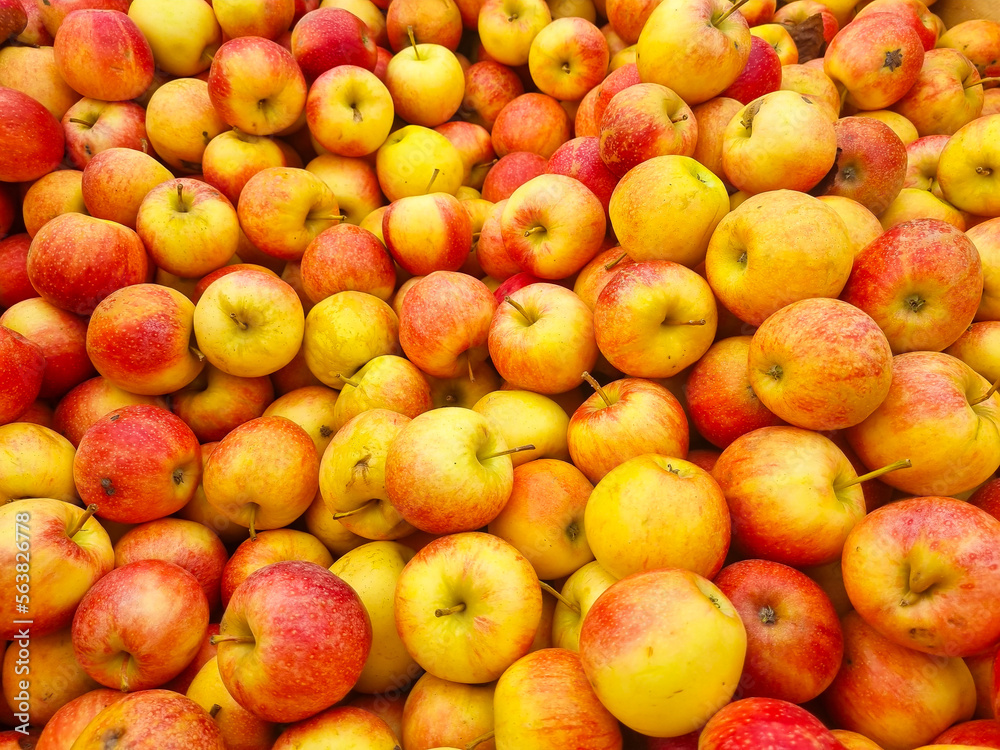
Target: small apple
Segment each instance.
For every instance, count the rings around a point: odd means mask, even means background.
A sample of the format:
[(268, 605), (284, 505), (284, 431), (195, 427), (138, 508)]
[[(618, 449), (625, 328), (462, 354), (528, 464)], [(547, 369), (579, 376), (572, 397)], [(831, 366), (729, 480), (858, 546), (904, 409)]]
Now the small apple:
[(193, 701), (171, 690), (143, 690), (123, 697), (102, 710), (81, 733), (73, 746), (79, 750), (99, 750), (109, 737), (120, 738), (127, 733), (130, 743), (160, 747), (181, 746), (186, 742), (202, 750), (227, 750), (220, 730), (209, 714)]

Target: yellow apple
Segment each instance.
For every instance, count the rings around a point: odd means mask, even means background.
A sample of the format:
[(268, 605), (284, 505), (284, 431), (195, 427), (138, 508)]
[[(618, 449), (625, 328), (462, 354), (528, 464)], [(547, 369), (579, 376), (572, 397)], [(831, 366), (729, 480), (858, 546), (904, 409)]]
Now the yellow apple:
[(619, 579), (608, 572), (595, 560), (581, 567), (568, 578), (560, 593), (564, 600), (557, 603), (553, 617), (552, 630), (552, 640), (555, 647), (578, 651), (581, 626), (588, 612), (600, 595)]
[(455, 54), (446, 47), (438, 44), (420, 44), (402, 49), (390, 60), (385, 73), (385, 83), (392, 97), (395, 113), (408, 123), (433, 128), (449, 120), (458, 110), (463, 101), (465, 85), (464, 71)]
[(25, 498), (50, 498), (76, 504), (79, 500), (73, 477), (73, 461), (76, 451), (72, 443), (64, 437), (48, 427), (24, 422), (15, 422), (0, 426), (0, 505)]
[(540, 31), (552, 21), (551, 11), (544, 0), (486, 0), (481, 7), (478, 18), (478, 30), (481, 42), (486, 53), (494, 60), (505, 65), (515, 66), (528, 64), (531, 44)]
[(218, 665), (217, 657), (213, 657), (198, 671), (187, 690), (185, 695), (211, 714), (227, 746), (261, 749), (271, 747), (278, 736), (280, 728), (276, 725), (257, 717), (238, 703), (227, 690), (222, 680)]
[(484, 396), (471, 408), (497, 424), (507, 444), (511, 446), (534, 445), (535, 449), (516, 453), (511, 456), (514, 467), (542, 458), (568, 460), (567, 433), (569, 417), (559, 404), (546, 396), (529, 391), (517, 390), (498, 390)]
[(156, 66), (170, 75), (180, 77), (193, 77), (208, 69), (212, 61), (212, 57), (222, 42), (222, 33), (211, 5), (201, 0), (176, 0), (166, 3), (155, 0), (134, 0), (129, 7), (128, 14), (150, 44)]
[(392, 133), (377, 150), (376, 166), (379, 182), (386, 197), (391, 201), (408, 196), (424, 195), (433, 192), (443, 192), (453, 195), (461, 185), (464, 177), (464, 166), (458, 151), (445, 136), (431, 129), (417, 125), (409, 125)]

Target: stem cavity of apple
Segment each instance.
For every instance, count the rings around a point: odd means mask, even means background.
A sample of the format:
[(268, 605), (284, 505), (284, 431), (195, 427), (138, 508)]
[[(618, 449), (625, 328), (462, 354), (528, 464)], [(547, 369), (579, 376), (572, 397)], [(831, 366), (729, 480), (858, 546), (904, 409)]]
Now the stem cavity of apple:
[(984, 395), (970, 402), (971, 407), (984, 402), (991, 398), (997, 391), (1000, 386), (1000, 379), (994, 382)]
[(721, 25), (726, 20), (741, 7), (750, 0), (739, 0), (735, 4), (722, 15), (713, 25), (717, 27)]
[(490, 454), (481, 458), (480, 461), (484, 461), (516, 453), (535, 449), (534, 444), (528, 444)]
[(530, 236), (539, 232), (545, 232), (546, 228), (543, 226), (539, 225), (525, 231), (523, 236), (526, 237)]
[(473, 740), (465, 745), (465, 750), (472, 750), (479, 745), (494, 738), (495, 734), (495, 730), (492, 730)]
[(834, 490), (839, 491), (851, 486), (870, 480), (899, 469), (911, 467), (912, 463), (910, 459), (902, 459), (881, 468), (874, 470), (843, 483), (834, 485)]
[(590, 385), (601, 398), (604, 402), (606, 406), (611, 406), (612, 402), (603, 388), (590, 373), (585, 371), (582, 375), (582, 379)]
[(77, 521), (67, 532), (67, 536), (71, 539), (81, 530), (86, 523), (94, 514), (97, 510), (98, 506), (92, 503), (87, 506), (83, 513)]
[(122, 693), (129, 693), (128, 664), (130, 656), (127, 652), (123, 658), (123, 659), (120, 671), (120, 689)]
[(515, 301), (508, 295), (504, 297), (504, 301), (509, 304), (523, 317), (529, 322), (529, 324), (534, 322), (521, 304)]
[(465, 603), (458, 603), (460, 604), (445, 608), (439, 608), (435, 610), (435, 617), (439, 618), (445, 616), (462, 612), (466, 609)]
[(407, 25), (407, 35), (414, 53), (415, 59), (419, 61), (422, 60), (419, 51), (415, 38), (414, 29), (412, 25)]
[(553, 587), (544, 581), (539, 581), (540, 588), (545, 592), (551, 595), (559, 602), (578, 615), (582, 613), (579, 606), (569, 600)]
[(467, 361), (467, 366), (468, 374), (470, 382), (475, 383), (475, 378), (473, 370), (473, 366), (471, 361), (471, 357), (467, 353), (466, 357)]
[(702, 319), (682, 321), (670, 321), (666, 320), (661, 325), (693, 326), (701, 326), (707, 324), (707, 320), (703, 318)]

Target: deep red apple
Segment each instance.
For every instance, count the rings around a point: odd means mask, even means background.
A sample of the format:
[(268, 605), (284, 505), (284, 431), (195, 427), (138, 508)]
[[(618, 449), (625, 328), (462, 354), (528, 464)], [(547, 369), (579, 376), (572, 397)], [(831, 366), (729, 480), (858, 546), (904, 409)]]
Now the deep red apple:
[(65, 141), (62, 126), (44, 106), (28, 95), (14, 89), (0, 86), (0, 182), (22, 182), (37, 179), (54, 169), (62, 160)]
[(718, 96), (735, 99), (749, 105), (750, 101), (780, 88), (782, 76), (782, 63), (777, 53), (770, 43), (757, 36), (752, 36), (749, 57), (745, 67), (732, 84)]
[(766, 698), (749, 698), (731, 703), (715, 714), (702, 731), (698, 746), (699, 750), (741, 750), (748, 747), (760, 750), (842, 750), (842, 745), (817, 718), (801, 707), (783, 701)]
[(37, 397), (43, 380), (46, 363), (43, 351), (40, 346), (30, 341), (20, 334), (0, 325), (0, 425), (14, 421), (31, 406)]

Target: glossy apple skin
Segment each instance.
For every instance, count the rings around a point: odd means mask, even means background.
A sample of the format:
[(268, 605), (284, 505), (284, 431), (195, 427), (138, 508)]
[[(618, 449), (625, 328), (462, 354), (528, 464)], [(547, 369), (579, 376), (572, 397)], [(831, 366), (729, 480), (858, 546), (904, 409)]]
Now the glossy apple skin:
[(907, 150), (901, 139), (885, 124), (872, 118), (844, 117), (834, 123), (837, 139), (838, 152), (836, 165), (837, 172), (832, 184), (825, 190), (823, 194), (844, 196), (859, 202), (875, 214), (881, 214), (898, 195), (904, 185), (907, 165)]
[(500, 112), (508, 103), (524, 93), (524, 87), (519, 77), (508, 67), (493, 60), (483, 60), (472, 65), (465, 72), (465, 90), (463, 102), (459, 112), (463, 119), (481, 126), (491, 131)]
[(305, 250), (301, 261), (303, 285), (306, 295), (315, 302), (342, 291), (358, 291), (368, 293), (387, 301), (391, 299), (396, 281), (396, 273), (385, 247), (374, 234), (367, 230), (350, 224), (342, 223), (320, 233)]
[(228, 605), (234, 593), (245, 580), (257, 570), (277, 562), (295, 560), (309, 562), (328, 568), (334, 561), (328, 549), (314, 536), (298, 530), (283, 528), (258, 533), (256, 540), (247, 540), (240, 544), (226, 563), (221, 576), (221, 600), (224, 607)]
[(624, 89), (642, 82), (635, 64), (631, 63), (609, 72), (605, 80), (595, 87), (596, 91), (593, 116), (599, 131), (604, 113), (611, 100)]
[(934, 739), (934, 745), (967, 745), (986, 748), (1000, 748), (1000, 722), (993, 720), (977, 720), (958, 724), (952, 727)]
[(959, 51), (947, 48), (927, 50), (922, 68), (914, 84), (904, 97), (893, 105), (893, 109), (909, 119), (915, 126), (920, 136), (943, 134), (952, 135), (969, 122), (979, 117), (983, 111), (984, 94), (982, 86), (977, 84), (981, 76), (973, 63)]
[(22, 216), (25, 229), (32, 238), (44, 224), (56, 216), (67, 213), (88, 213), (83, 202), (81, 185), (83, 173), (78, 170), (60, 169), (52, 172), (32, 183), (25, 193), (22, 202)]
[(491, 133), (494, 149), (498, 156), (524, 151), (535, 153), (547, 160), (561, 145), (570, 139), (571, 133), (567, 115), (556, 99), (544, 94), (526, 93), (508, 103), (498, 115)]
[(501, 156), (498, 162), (489, 171), (484, 180), (482, 191), (483, 198), (496, 204), (510, 197), (516, 189), (530, 180), (545, 173), (547, 166), (547, 159), (535, 153), (520, 151)]
[(59, 216), (46, 224), (34, 237), (28, 255), (28, 275), (32, 284), (46, 300), (57, 307), (79, 315), (90, 315), (101, 301), (117, 289), (146, 281), (149, 267), (145, 249), (134, 231), (115, 223), (71, 213)]
[(67, 703), (56, 712), (45, 725), (39, 738), (35, 750), (71, 750), (73, 743), (88, 725), (104, 708), (125, 697), (121, 691), (104, 688), (99, 688), (90, 691)]
[[(234, 593), (221, 623), (218, 662), (225, 687), (241, 705), (265, 720), (286, 723), (307, 718), (338, 701), (348, 693), (360, 674), (371, 647), (372, 629), (366, 610), (355, 592), (335, 575), (314, 563), (284, 560), (252, 573)], [(240, 643), (223, 640), (228, 635), (253, 637), (253, 643)], [(286, 664), (298, 664), (294, 674), (287, 671)], [(281, 602), (285, 605), (277, 609), (274, 602)]]
[[(842, 750), (843, 746), (818, 719), (801, 707), (785, 701), (761, 697), (754, 697), (737, 701), (721, 709), (708, 723), (703, 730), (698, 743), (699, 750), (736, 750), (747, 747), (766, 749), (780, 747), (784, 750)], [(780, 745), (775, 744), (780, 736)]]
[(746, 65), (730, 86), (718, 96), (735, 99), (745, 105), (757, 98), (780, 88), (782, 75), (782, 63), (777, 53), (769, 43), (760, 37), (752, 36), (750, 54)]
[[(27, 274), (27, 259), (31, 238), (26, 232), (8, 236), (0, 241), (0, 301), (0, 307), (7, 308), (21, 301), (39, 296), (37, 291), (32, 287)], [(13, 221), (14, 208), (11, 206), (11, 220)]]
[(386, 722), (371, 712), (360, 708), (348, 706), (341, 706), (328, 709), (317, 715), (294, 724), (284, 730), (273, 746), (273, 750), (298, 750), (302, 748), (330, 746), (335, 743), (348, 747), (352, 744), (358, 747), (362, 746), (369, 750), (393, 750), (398, 747), (396, 736)]
[(269, 377), (244, 378), (229, 375), (210, 365), (188, 385), (170, 396), (172, 411), (188, 425), (202, 443), (219, 441), (234, 428), (248, 421), (265, 415), (267, 407), (274, 399), (274, 389)]
[(596, 136), (584, 138), (580, 137), (569, 140), (557, 149), (548, 160), (546, 172), (550, 174), (559, 174), (575, 178), (587, 186), (601, 202), (607, 215), (610, 199), (618, 180), (617, 176), (609, 170), (600, 157), (600, 139)]
[(227, 746), (218, 727), (206, 711), (188, 698), (168, 690), (145, 690), (127, 696), (103, 710), (86, 728), (73, 746), (77, 750), (103, 750), (107, 737), (121, 737), (128, 733), (130, 746), (138, 750), (152, 750), (156, 748), (198, 748), (202, 750), (226, 750)]
[(147, 153), (151, 153), (150, 142), (146, 128), (146, 111), (134, 101), (106, 102), (97, 99), (83, 98), (70, 107), (63, 116), (62, 123), (65, 134), (66, 150), (71, 162), (79, 169), (84, 169), (96, 154), (112, 148), (124, 147)]
[(341, 8), (321, 8), (305, 15), (293, 28), (291, 43), (292, 53), (308, 81), (313, 81), (325, 71), (337, 66), (346, 64), (359, 66), (371, 71), (375, 69), (377, 58), (376, 45), (366, 24), (358, 17)]
[(97, 514), (103, 518), (124, 523), (140, 523), (163, 517), (179, 510), (191, 499), (201, 479), (200, 447), (194, 434), (182, 420), (159, 406), (135, 405), (115, 410), (99, 419), (81, 439), (74, 462), (74, 477), (84, 503), (98, 505)]
[(194, 657), (205, 639), (209, 617), (208, 603), (196, 578), (178, 565), (158, 559), (139, 560), (113, 571), (91, 588), (81, 602), (73, 618), (73, 644), (76, 657), (83, 669), (100, 684), (130, 692), (158, 687), (181, 672)]
[(161, 397), (135, 395), (122, 390), (103, 377), (99, 376), (85, 381), (68, 392), (60, 401), (56, 408), (53, 418), (53, 429), (67, 437), (73, 445), (77, 446), (85, 433), (97, 420), (115, 409), (134, 404), (150, 404), (167, 408), (167, 401)]
[(740, 686), (744, 697), (767, 697), (800, 704), (813, 700), (829, 686), (839, 670), (843, 651), (843, 636), (836, 611), (824, 591), (803, 573), (779, 563), (753, 559), (737, 562), (722, 569), (713, 581), (736, 608), (747, 630), (747, 655)]
[(23, 417), (16, 422), (0, 426), (0, 504), (27, 498), (50, 498), (76, 504), (78, 498), (72, 476), (72, 466), (75, 449), (67, 439), (42, 424), (28, 423)]
[(34, 180), (53, 170), (62, 161), (65, 138), (61, 125), (44, 106), (26, 94), (11, 88), (0, 87), (0, 107), (7, 116), (0, 120), (0, 144), (2, 148), (0, 159), (0, 182), (18, 182)]
[(436, 271), (458, 271), (468, 257), (473, 242), (471, 221), (468, 213), (454, 196), (443, 193), (434, 193), (424, 196), (407, 196), (391, 203), (382, 218), (382, 234), (387, 248), (396, 262), (406, 271), (415, 276), (426, 276)]
[[(461, 747), (494, 729), (494, 702), (495, 682), (479, 685), (458, 683), (436, 677), (424, 672), (407, 695), (403, 711), (401, 732), (398, 736), (405, 746), (418, 748)], [(491, 738), (478, 746), (486, 750), (495, 750), (495, 743)]]
[[(841, 619), (845, 643), (844, 659), (837, 677), (824, 694), (822, 704), (839, 727), (863, 734), (887, 750), (917, 747), (929, 742), (954, 723), (971, 718), (976, 706), (975, 686), (969, 669), (961, 659), (936, 657), (902, 647), (883, 637), (855, 612), (850, 612)], [(864, 695), (877, 697), (861, 700)]]
[(38, 396), (43, 381), (46, 364), (44, 353), (41, 347), (18, 333), (4, 326), (0, 326), (0, 396), (0, 424), (6, 424), (14, 421), (28, 410)]
[(113, 221), (134, 229), (139, 208), (145, 195), (157, 185), (172, 178), (170, 171), (148, 154), (129, 148), (109, 148), (95, 155), (84, 170), (82, 181), (83, 198), (89, 213), (93, 216)]

